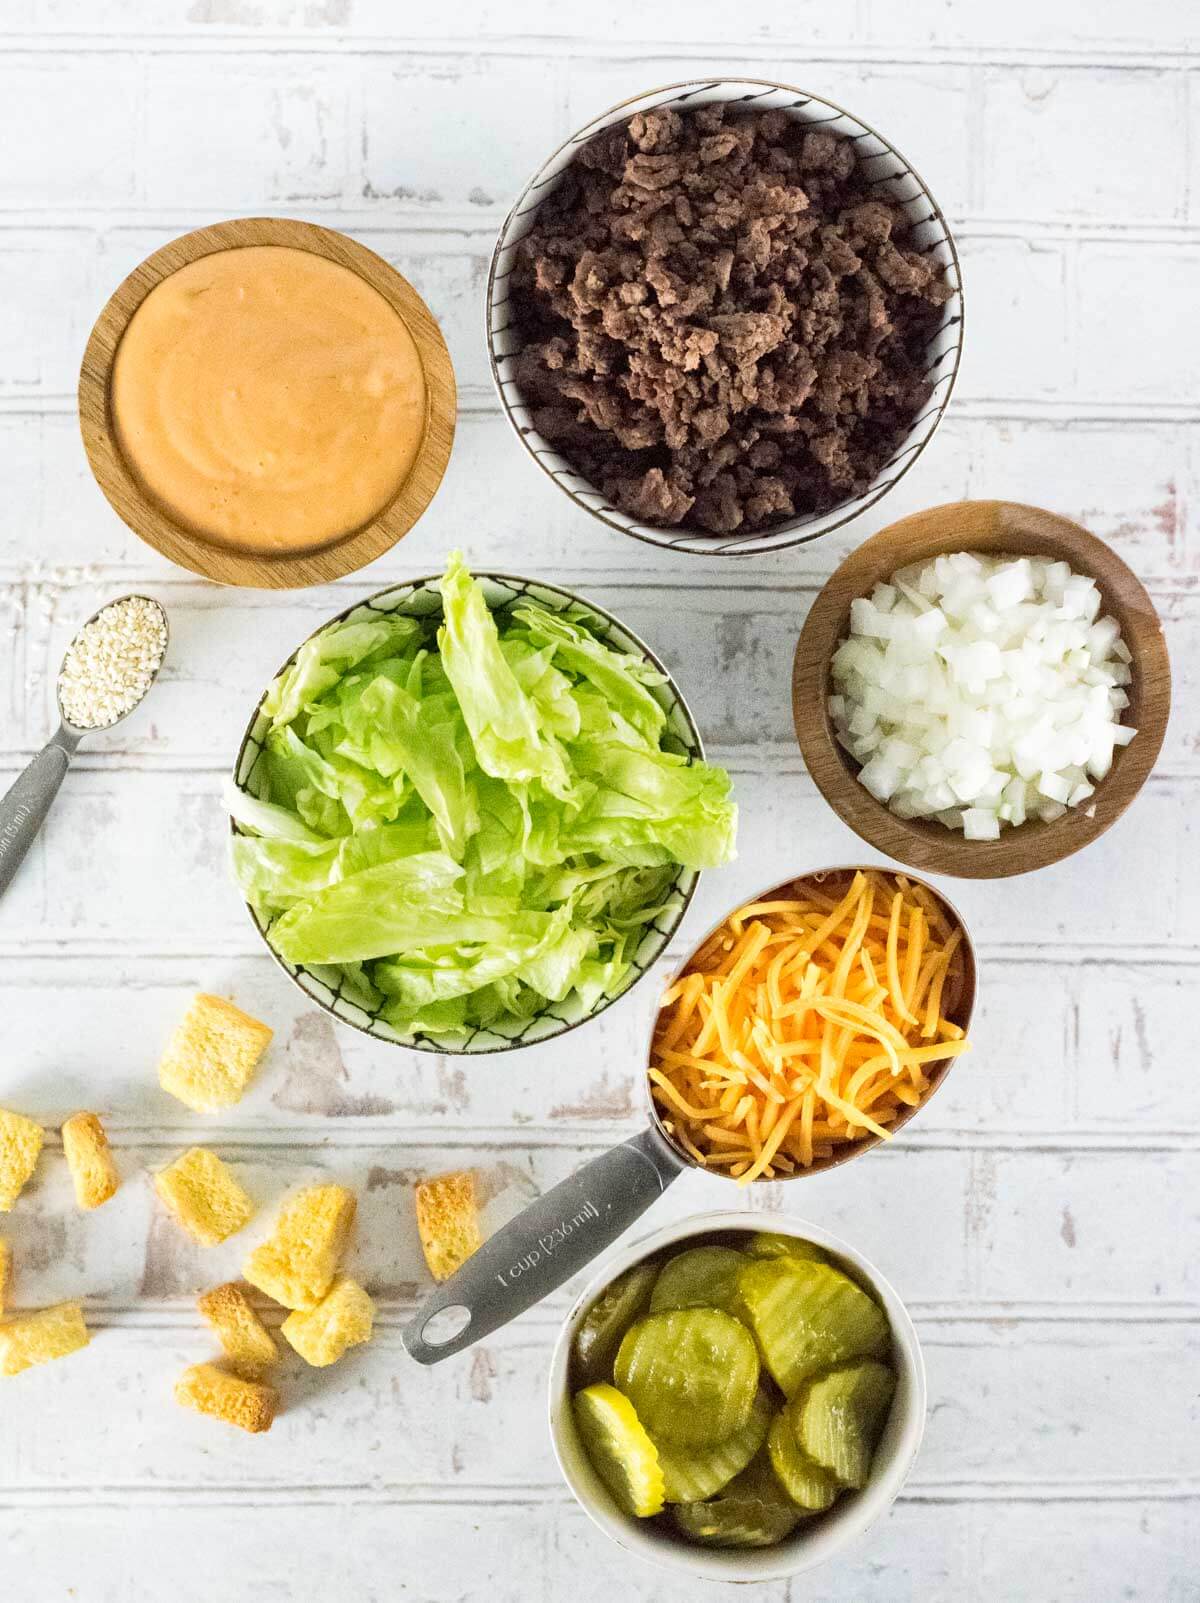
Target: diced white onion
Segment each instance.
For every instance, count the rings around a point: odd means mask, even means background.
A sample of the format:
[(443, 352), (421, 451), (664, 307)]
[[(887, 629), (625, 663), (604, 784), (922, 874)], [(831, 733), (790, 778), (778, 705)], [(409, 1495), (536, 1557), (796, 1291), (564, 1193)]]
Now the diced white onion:
[(935, 818), (971, 839), (997, 839), (1002, 822), (1017, 827), (1030, 816), (1051, 820), (1088, 800), (1113, 763), (1114, 748), (1127, 745), (1137, 731), (1120, 721), (1129, 699), (1131, 656), (1115, 619), (1101, 614), (1102, 597), (1094, 581), (1061, 562), (959, 552), (902, 571), (851, 604), (850, 633), (833, 655), (829, 715), (840, 744), (861, 764), (859, 778), (869, 792), (903, 818)]
[(979, 808), (966, 808), (963, 813), (963, 829), (965, 838), (975, 840), (998, 839), (1000, 835), (1000, 822), (998, 813)]

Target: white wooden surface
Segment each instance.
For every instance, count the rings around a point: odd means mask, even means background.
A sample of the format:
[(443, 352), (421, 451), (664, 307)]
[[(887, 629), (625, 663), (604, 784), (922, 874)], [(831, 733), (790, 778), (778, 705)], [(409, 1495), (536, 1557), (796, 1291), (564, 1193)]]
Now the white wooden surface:
[[(392, 579), (433, 570), (456, 542), (474, 559), (578, 584), (647, 635), (675, 670), (716, 755), (736, 772), (743, 813), (741, 860), (706, 879), (685, 936), (781, 872), (862, 856), (807, 781), (788, 727), (789, 655), (812, 592), (853, 542), (909, 509), (969, 494), (1028, 499), (1082, 519), (1123, 553), (1152, 588), (1170, 635), (1177, 704), (1160, 767), (1133, 813), (1088, 853), (1033, 880), (955, 887), (984, 965), (977, 1051), (898, 1146), (802, 1187), (757, 1190), (750, 1203), (821, 1219), (874, 1256), (911, 1304), (927, 1348), (931, 1408), (925, 1447), (902, 1501), (842, 1565), (759, 1593), (779, 1601), (1200, 1599), (1200, 1274), (1197, 1231), (1200, 709), (1199, 195), (1200, 13), (1187, 1), (766, 0), (741, 8), (700, 0), (407, 4), (399, 0), (8, 0), (0, 9), (0, 516), (1, 788), (48, 733), (54, 669), (73, 624), (113, 592), (145, 584), (171, 611), (173, 654), (150, 706), (80, 761), (38, 852), (0, 908), (0, 1101), (55, 1122), (82, 1105), (105, 1112), (127, 1184), (99, 1215), (76, 1214), (57, 1148), (10, 1219), (20, 1306), (83, 1295), (97, 1339), (83, 1356), (4, 1384), (0, 1404), (0, 1595), (14, 1603), (272, 1603), (688, 1601), (732, 1595), (646, 1570), (597, 1535), (563, 1490), (549, 1451), (541, 1387), (564, 1294), (457, 1363), (422, 1373), (402, 1353), (398, 1328), (424, 1283), (408, 1199), (411, 1176), (461, 1162), (515, 1165), (545, 1186), (636, 1125), (639, 1066), (653, 997), (650, 981), (569, 1045), (471, 1064), (392, 1053), (308, 1009), (260, 950), (225, 876), (217, 788), (253, 699), (282, 656), (325, 614)], [(491, 400), (482, 335), (481, 287), (498, 222), (529, 169), (592, 112), (655, 82), (716, 70), (780, 77), (839, 99), (896, 138), (954, 219), (968, 279), (967, 363), (941, 436), (883, 511), (822, 544), (741, 565), (674, 559), (593, 526), (526, 462)], [(165, 565), (124, 530), (90, 481), (78, 438), (72, 395), (86, 330), (117, 279), (176, 232), (228, 215), (264, 211), (328, 220), (380, 250), (416, 282), (443, 323), (459, 374), (462, 414), (451, 472), (431, 511), (396, 553), (335, 590), (283, 596), (222, 592)], [(173, 1375), (211, 1350), (192, 1298), (239, 1267), (245, 1243), (200, 1254), (155, 1216), (144, 1167), (207, 1135), (265, 1202), (301, 1175), (332, 1173), (363, 1188), (357, 1265), (383, 1302), (380, 1339), (329, 1373), (288, 1373), (288, 1409), (268, 1438), (246, 1439), (176, 1409)], [(279, 1031), (258, 1086), (222, 1121), (194, 1120), (157, 1090), (153, 1063), (184, 998), (198, 986), (229, 992)], [(692, 1176), (658, 1206), (662, 1217), (729, 1203), (728, 1189)]]

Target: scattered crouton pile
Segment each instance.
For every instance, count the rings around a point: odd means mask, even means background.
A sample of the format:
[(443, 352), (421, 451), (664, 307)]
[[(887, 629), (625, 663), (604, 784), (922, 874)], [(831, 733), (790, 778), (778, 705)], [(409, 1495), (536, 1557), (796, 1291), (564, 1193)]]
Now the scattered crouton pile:
[[(370, 1340), (375, 1309), (366, 1291), (346, 1276), (334, 1279), (356, 1214), (355, 1194), (336, 1184), (306, 1187), (283, 1204), (272, 1235), (249, 1255), (243, 1270), (249, 1284), (291, 1312), (281, 1328), (284, 1336), (305, 1361), (323, 1366), (337, 1361), (351, 1346)], [(261, 1375), (280, 1358), (276, 1342), (241, 1288), (230, 1282), (204, 1294), (197, 1306), (220, 1340), (229, 1368), (203, 1363), (188, 1369), (175, 1386), (180, 1404), (257, 1434), (271, 1428), (279, 1394)], [(158, 1069), (161, 1087), (198, 1112), (212, 1112), (238, 1103), (273, 1035), (270, 1029), (221, 998), (198, 994), (171, 1039)], [(203, 1148), (192, 1148), (155, 1176), (156, 1191), (178, 1223), (200, 1246), (216, 1245), (242, 1229), (254, 1214), (254, 1204), (221, 1159)]]
[[(242, 1269), (247, 1285), (287, 1310), (279, 1329), (286, 1343), (310, 1366), (327, 1367), (372, 1337), (375, 1309), (367, 1290), (339, 1269), (356, 1214), (356, 1194), (337, 1183), (306, 1186), (283, 1201), (270, 1236), (250, 1252)], [(223, 1349), (220, 1361), (192, 1364), (175, 1383), (179, 1404), (255, 1434), (271, 1429), (280, 1394), (265, 1376), (281, 1359), (281, 1348), (242, 1284), (227, 1282), (203, 1293), (196, 1306)], [(158, 1070), (161, 1087), (198, 1112), (212, 1112), (238, 1103), (272, 1037), (272, 1031), (222, 998), (197, 994), (169, 1043)], [(174, 1222), (200, 1247), (216, 1247), (244, 1228), (255, 1215), (255, 1203), (220, 1156), (193, 1146), (153, 1175), (155, 1191)], [(481, 1244), (486, 1234), (483, 1196), (476, 1172), (464, 1170), (431, 1177), (415, 1187), (416, 1218), (423, 1252), (434, 1279), (446, 1280)], [(90, 1342), (79, 1303), (73, 1302), (3, 1319), (12, 1266), (10, 1245), (0, 1236), (0, 1375), (7, 1376), (83, 1349)], [(61, 1137), (79, 1208), (92, 1211), (112, 1199), (121, 1180), (99, 1115), (84, 1110), (62, 1125)], [(20, 1114), (0, 1109), (0, 1213), (11, 1210), (36, 1168), (46, 1135), (40, 1124)]]
[[(238, 1103), (274, 1032), (221, 997), (197, 995), (168, 1045), (159, 1067), (160, 1085), (195, 1111), (212, 1112)], [(249, 1366), (274, 1361), (279, 1355), (273, 1340), (238, 1287), (220, 1287), (201, 1300), (201, 1312), (217, 1330), (228, 1355), (247, 1372), (245, 1377), (200, 1365), (180, 1382), (180, 1393), (195, 1406), (218, 1412), (241, 1398), (229, 1415), (249, 1429), (268, 1429), (274, 1409), (272, 1388), (259, 1386), (256, 1391), (272, 1394), (269, 1408), (264, 1397), (236, 1390), (257, 1381)], [(217, 1155), (195, 1147), (155, 1176), (156, 1192), (179, 1223), (200, 1245), (216, 1245), (244, 1226), (254, 1214), (253, 1203)], [(12, 1267), (10, 1244), (0, 1237), (0, 1375), (8, 1376), (82, 1349), (89, 1339), (79, 1304), (69, 1303), (3, 1320)], [(120, 1177), (99, 1115), (81, 1110), (62, 1124), (61, 1140), (79, 1208), (91, 1211), (109, 1201), (120, 1187)], [(10, 1211), (35, 1171), (47, 1134), (37, 1122), (15, 1112), (0, 1109), (0, 1212)]]
[[(350, 1278), (336, 1273), (357, 1210), (354, 1193), (338, 1185), (308, 1186), (283, 1203), (270, 1238), (249, 1255), (243, 1270), (247, 1282), (291, 1311), (280, 1328), (285, 1339), (308, 1364), (322, 1367), (338, 1361), (350, 1347), (371, 1339), (375, 1307), (366, 1291)], [(278, 1391), (263, 1379), (263, 1371), (278, 1362), (280, 1354), (273, 1337), (239, 1285), (230, 1282), (202, 1295), (197, 1307), (216, 1332), (230, 1367), (202, 1363), (187, 1370), (176, 1385), (176, 1400), (185, 1406), (256, 1434), (269, 1429), (277, 1411)]]
[[(87, 1346), (89, 1339), (79, 1303), (66, 1303), (3, 1320), (12, 1269), (12, 1255), (8, 1242), (0, 1237), (0, 1360), (0, 1376), (12, 1376), (34, 1366), (64, 1357)], [(94, 1113), (80, 1112), (63, 1124), (61, 1135), (79, 1206), (90, 1211), (110, 1199), (121, 1183), (100, 1120)], [(0, 1109), (0, 1211), (9, 1212), (34, 1174), (45, 1140), (45, 1131), (38, 1123), (20, 1114)]]

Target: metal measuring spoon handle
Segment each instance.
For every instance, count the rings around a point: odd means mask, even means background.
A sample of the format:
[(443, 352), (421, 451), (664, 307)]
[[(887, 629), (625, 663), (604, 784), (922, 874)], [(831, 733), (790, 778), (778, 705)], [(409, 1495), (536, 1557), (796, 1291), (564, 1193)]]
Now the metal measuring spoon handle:
[(61, 785), (81, 736), (64, 725), (29, 763), (0, 801), (0, 895), (7, 889), (42, 826)]
[(134, 699), (107, 722), (80, 728), (68, 717), (68, 708), (62, 698), (61, 677), (59, 685), (59, 711), (61, 722), (58, 731), (32, 760), (0, 801), (0, 896), (7, 889), (41, 829), (81, 740), (87, 734), (110, 729), (137, 710), (153, 685), (165, 659), (169, 633), (165, 609), (149, 597), (132, 594), (108, 602), (81, 625), (73, 637), (64, 664), (86, 631), (111, 609), (134, 601), (156, 610), (161, 621), (161, 645), (147, 679)]
[(482, 1245), (455, 1274), (426, 1299), (402, 1335), (410, 1356), (427, 1366), (458, 1353), (523, 1313), (566, 1282), (615, 1240), (656, 1201), (687, 1164), (655, 1129), (651, 1128), (599, 1156), (529, 1206)]

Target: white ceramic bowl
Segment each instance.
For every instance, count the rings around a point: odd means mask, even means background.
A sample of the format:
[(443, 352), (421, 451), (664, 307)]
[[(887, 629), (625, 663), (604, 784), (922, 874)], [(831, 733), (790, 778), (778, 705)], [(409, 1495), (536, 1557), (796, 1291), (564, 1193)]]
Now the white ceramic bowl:
[[(912, 165), (881, 135), (838, 105), (798, 88), (768, 81), (736, 78), (695, 80), (654, 89), (616, 105), (589, 122), (554, 152), (527, 184), (506, 218), (492, 259), (486, 294), (486, 328), (492, 374), (504, 412), (534, 461), (581, 507), (619, 531), (668, 549), (706, 555), (735, 555), (767, 551), (812, 541), (867, 511), (897, 483), (930, 441), (948, 403), (960, 363), (963, 321), (961, 275), (957, 253), (944, 215)], [(799, 122), (820, 126), (856, 141), (861, 163), (871, 168), (877, 186), (903, 205), (914, 226), (918, 246), (942, 266), (955, 292), (944, 306), (942, 322), (929, 347), (927, 368), (934, 392), (868, 490), (820, 514), (805, 515), (750, 535), (719, 535), (683, 528), (659, 528), (640, 522), (611, 504), (605, 495), (580, 475), (532, 426), (532, 417), (513, 375), (515, 356), (520, 347), (509, 306), (509, 285), (518, 242), (531, 230), (539, 205), (556, 186), (581, 145), (605, 129), (639, 112), (662, 106), (693, 106), (722, 101), (761, 109), (784, 109)]]
[[(549, 1383), (550, 1428), (557, 1460), (571, 1492), (595, 1524), (622, 1547), (649, 1562), (698, 1578), (735, 1582), (762, 1582), (802, 1573), (830, 1560), (859, 1538), (895, 1501), (911, 1469), (923, 1437), (926, 1409), (926, 1378), (922, 1354), (912, 1321), (893, 1287), (865, 1257), (822, 1227), (793, 1218), (740, 1210), (695, 1215), (641, 1237), (610, 1257), (582, 1294), (563, 1325), (552, 1356)], [(891, 1327), (898, 1382), (892, 1408), (874, 1459), (869, 1483), (862, 1491), (844, 1493), (826, 1514), (802, 1522), (791, 1536), (777, 1546), (751, 1550), (725, 1550), (692, 1546), (621, 1512), (590, 1464), (574, 1427), (569, 1381), (570, 1349), (576, 1331), (591, 1304), (619, 1274), (650, 1254), (712, 1232), (740, 1231), (748, 1233), (765, 1229), (810, 1241), (825, 1249), (851, 1277), (870, 1289), (885, 1311)]]
[[(497, 1021), (490, 1027), (454, 1032), (423, 1031), (402, 1035), (366, 999), (349, 994), (338, 969), (288, 963), (271, 945), (269, 928), (247, 904), (247, 911), (272, 955), (294, 982), (326, 1012), (387, 1044), (445, 1055), (472, 1055), (512, 1050), (561, 1035), (597, 1016), (618, 997), (603, 996), (588, 1011), (575, 995), (525, 1021)], [(617, 649), (636, 655), (663, 673), (663, 682), (652, 691), (667, 716), (663, 747), (694, 761), (703, 759), (703, 747), (698, 729), (674, 681), (649, 646), (603, 608), (577, 594), (539, 580), (492, 572), (475, 572), (489, 608), (496, 612), (527, 596), (554, 613), (578, 608), (588, 615), (598, 637)], [(326, 619), (314, 635), (336, 623), (392, 613), (426, 619), (441, 616), (440, 575), (398, 583)], [(675, 935), (690, 902), (700, 874), (681, 865), (660, 914), (643, 933), (622, 995), (649, 971)], [(237, 787), (255, 794), (255, 771), (263, 755), (269, 722), (260, 699), (235, 758), (232, 778)], [(291, 665), (297, 655), (294, 651), (272, 679)]]

